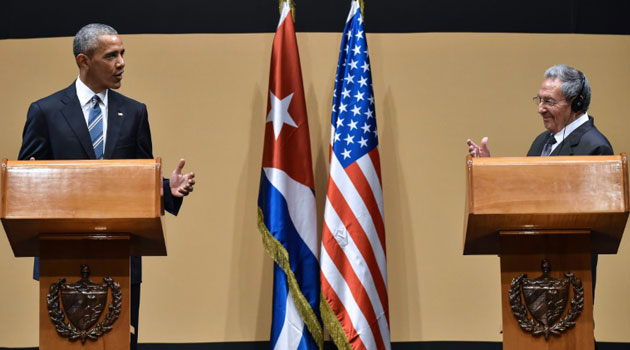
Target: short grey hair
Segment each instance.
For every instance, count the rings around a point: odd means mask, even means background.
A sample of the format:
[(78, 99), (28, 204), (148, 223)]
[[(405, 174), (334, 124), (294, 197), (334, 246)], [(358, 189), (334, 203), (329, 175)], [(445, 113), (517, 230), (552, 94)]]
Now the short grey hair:
[(76, 34), (73, 41), (73, 51), (75, 58), (80, 54), (85, 54), (89, 56), (96, 47), (98, 43), (98, 37), (102, 35), (117, 35), (118, 33), (115, 29), (108, 25), (96, 23), (92, 23), (84, 26)]
[(591, 99), (591, 87), (584, 73), (576, 69), (560, 63), (559, 65), (555, 65), (547, 69), (545, 73), (545, 79), (559, 79), (562, 83), (561, 88), (567, 102), (571, 102), (576, 97), (581, 94), (583, 97), (584, 104), (582, 109), (587, 112)]

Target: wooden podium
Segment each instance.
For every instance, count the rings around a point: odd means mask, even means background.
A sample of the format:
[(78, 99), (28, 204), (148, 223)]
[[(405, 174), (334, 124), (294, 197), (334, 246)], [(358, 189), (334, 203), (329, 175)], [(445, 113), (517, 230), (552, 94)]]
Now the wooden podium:
[[(593, 316), (593, 300), (591, 274), (591, 253), (616, 254), (625, 228), (629, 212), (627, 155), (615, 156), (533, 157), (503, 158), (467, 158), (467, 197), (464, 236), (464, 254), (498, 254), (500, 258), (503, 331), (504, 349), (594, 349)], [(567, 272), (572, 272), (583, 284), (583, 308), (574, 325), (559, 335), (552, 334), (535, 336), (522, 329), (512, 310), (514, 302), (519, 299), (526, 306), (525, 291), (510, 299), (513, 279), (525, 273), (530, 280), (542, 275), (541, 262), (544, 258), (550, 263), (550, 277), (564, 279)], [(569, 303), (559, 319), (563, 320), (572, 309)], [(569, 302), (576, 296), (576, 290), (569, 288)], [(527, 314), (532, 320), (530, 305)]]
[[(3, 159), (0, 171), (0, 217), (15, 257), (40, 256), (40, 292), (39, 337), (41, 350), (74, 349), (129, 349), (130, 337), (130, 256), (166, 256), (162, 217), (162, 174), (161, 159), (140, 160), (27, 161), (9, 161)], [(107, 300), (100, 316), (91, 316), (92, 323), (107, 326), (113, 317), (118, 317), (109, 330), (95, 340), (87, 338), (83, 344), (80, 338), (73, 341), (58, 334), (57, 325), (51, 320), (47, 298), (53, 284), (64, 278), (69, 285), (81, 280), (81, 267), (84, 263), (91, 271), (89, 280), (101, 285), (105, 284), (103, 277), (110, 277), (120, 285), (117, 295), (121, 294), (119, 315), (110, 310), (115, 289), (107, 289)], [(59, 309), (63, 310), (64, 323), (76, 328), (75, 322), (70, 323), (63, 295), (58, 298)], [(81, 297), (72, 305), (76, 309), (85, 308), (89, 298)]]

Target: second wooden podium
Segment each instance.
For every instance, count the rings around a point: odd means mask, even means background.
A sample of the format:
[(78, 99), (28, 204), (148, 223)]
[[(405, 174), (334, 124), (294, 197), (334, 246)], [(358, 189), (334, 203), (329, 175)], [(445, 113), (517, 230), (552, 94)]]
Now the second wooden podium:
[(41, 350), (62, 349), (129, 349), (130, 323), (129, 290), (130, 282), (130, 256), (154, 255), (166, 255), (162, 217), (162, 168), (160, 159), (134, 160), (36, 161), (8, 161), (4, 158), (0, 172), (0, 217), (15, 257), (40, 256), (40, 294), (39, 337)]
[(503, 332), (503, 349), (563, 349), (594, 349), (591, 254), (616, 254), (629, 215), (628, 175), (626, 155), (615, 156), (533, 157), (507, 158), (467, 158), (467, 194), (464, 237), (464, 254), (496, 254), (500, 255)]

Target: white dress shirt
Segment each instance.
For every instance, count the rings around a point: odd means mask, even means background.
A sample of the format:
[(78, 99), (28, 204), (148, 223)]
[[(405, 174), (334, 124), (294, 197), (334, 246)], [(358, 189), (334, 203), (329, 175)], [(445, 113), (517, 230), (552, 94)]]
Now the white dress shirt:
[(572, 122), (553, 136), (556, 140), (556, 143), (552, 145), (551, 152), (553, 152), (558, 145), (580, 126), (585, 123), (589, 120), (588, 114), (584, 112), (584, 114)]

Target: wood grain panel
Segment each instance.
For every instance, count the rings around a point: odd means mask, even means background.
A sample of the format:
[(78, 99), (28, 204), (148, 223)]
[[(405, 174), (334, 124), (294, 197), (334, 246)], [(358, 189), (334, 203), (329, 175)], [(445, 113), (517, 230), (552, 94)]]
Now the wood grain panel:
[(166, 255), (163, 229), (162, 188), (162, 174), (161, 159), (124, 160), (37, 161), (3, 161), (2, 166), (2, 200), (0, 217), (15, 256), (40, 256), (40, 235), (51, 234), (75, 234), (84, 239), (104, 240), (108, 235), (120, 233), (131, 234), (131, 246), (126, 250), (126, 255)]
[(592, 252), (616, 254), (628, 217), (627, 164), (625, 154), (617, 156), (545, 157), (507, 157), (467, 158), (467, 192), (464, 239), (464, 254), (498, 254), (498, 232), (504, 230), (575, 230), (584, 229), (592, 232)]
[(157, 205), (155, 196), (162, 184), (155, 173), (161, 174), (161, 169), (156, 166), (156, 160), (100, 160), (64, 161), (7, 161), (5, 209), (2, 218), (118, 218), (159, 217), (161, 208)]

